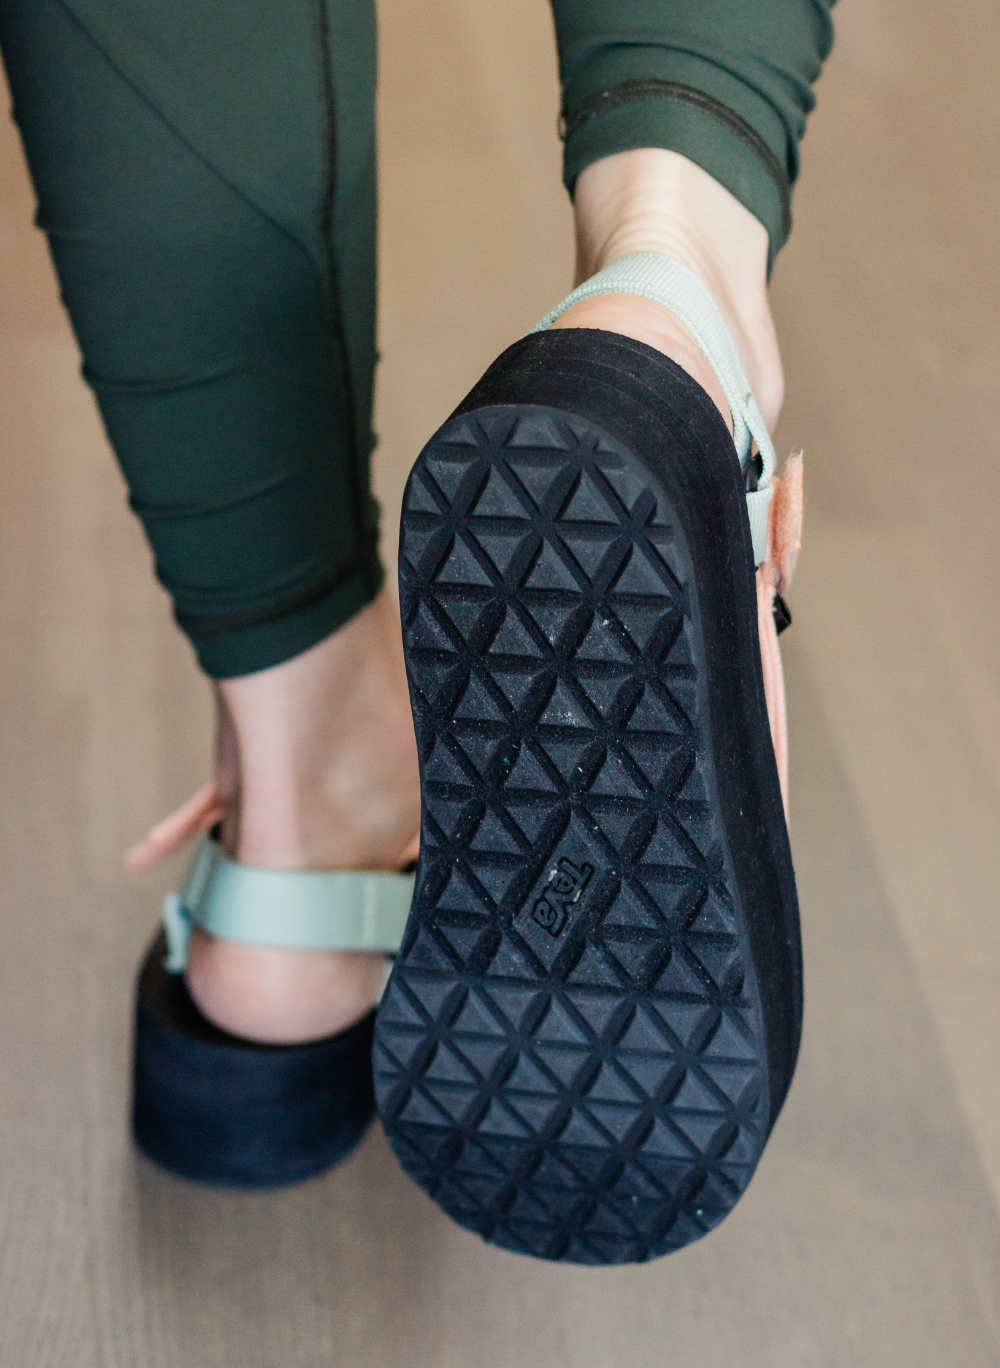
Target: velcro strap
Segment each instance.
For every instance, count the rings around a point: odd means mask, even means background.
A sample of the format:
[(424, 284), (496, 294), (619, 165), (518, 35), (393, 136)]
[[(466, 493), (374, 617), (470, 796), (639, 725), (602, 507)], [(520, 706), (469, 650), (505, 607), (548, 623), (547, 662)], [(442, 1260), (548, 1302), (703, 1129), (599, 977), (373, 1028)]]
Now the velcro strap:
[(178, 891), (167, 896), (162, 915), (167, 944), (166, 968), (179, 973), (186, 966), (189, 937), (195, 927), (226, 940), (271, 947), (395, 953), (398, 948), (413, 895), (414, 875), (379, 871), (318, 871), (266, 869), (240, 864), (226, 857), (211, 835), (201, 839), (186, 879)]

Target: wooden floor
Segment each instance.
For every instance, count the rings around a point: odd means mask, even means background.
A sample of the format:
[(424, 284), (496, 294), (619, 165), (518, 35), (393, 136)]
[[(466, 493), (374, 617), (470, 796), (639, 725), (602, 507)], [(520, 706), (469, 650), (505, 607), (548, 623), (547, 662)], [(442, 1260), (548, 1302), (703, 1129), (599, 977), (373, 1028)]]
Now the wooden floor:
[[(13, 131), (0, 129), (0, 707), (0, 863), (5, 942), (0, 968), (0, 1363), (5, 1368), (297, 1368), (360, 1363), (392, 1368), (505, 1368), (509, 1365), (979, 1368), (1000, 1364), (1000, 1008), (1000, 690), (998, 381), (1000, 129), (994, 106), (995, 1), (874, 0), (839, 10), (839, 42), (806, 143), (795, 233), (773, 285), (790, 385), (778, 446), (807, 448), (808, 529), (786, 654), (792, 703), (795, 847), (805, 921), (809, 1012), (799, 1077), (754, 1185), (730, 1221), (699, 1246), (643, 1269), (600, 1272), (545, 1266), (492, 1251), (450, 1224), (400, 1173), (377, 1130), (342, 1170), (281, 1196), (213, 1196), (168, 1179), (134, 1157), (125, 1134), (130, 974), (175, 869), (136, 885), (119, 873), (119, 850), (206, 774), (209, 700), (170, 618), (78, 372)], [(534, 1), (388, 0), (382, 5), (384, 177), (380, 487), (391, 529), (405, 472), (418, 446), (485, 364), (562, 293), (572, 268), (568, 213), (558, 181), (554, 65), (547, 7)]]

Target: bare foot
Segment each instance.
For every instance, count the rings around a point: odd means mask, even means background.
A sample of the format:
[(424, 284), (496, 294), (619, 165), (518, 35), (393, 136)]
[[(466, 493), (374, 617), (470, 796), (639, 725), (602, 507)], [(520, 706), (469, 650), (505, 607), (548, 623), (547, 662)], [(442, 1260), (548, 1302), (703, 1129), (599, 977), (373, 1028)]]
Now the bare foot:
[[(233, 859), (267, 868), (394, 869), (419, 828), (419, 800), (415, 748), (402, 663), (397, 614), (386, 591), (326, 640), (279, 666), (218, 684), (217, 777), (225, 810), (221, 842)], [(385, 964), (381, 955), (263, 948), (224, 941), (198, 931), (192, 937), (186, 974), (191, 995), (206, 1018), (235, 1035), (262, 1042), (289, 1043), (319, 1038), (348, 1027), (372, 1007)]]

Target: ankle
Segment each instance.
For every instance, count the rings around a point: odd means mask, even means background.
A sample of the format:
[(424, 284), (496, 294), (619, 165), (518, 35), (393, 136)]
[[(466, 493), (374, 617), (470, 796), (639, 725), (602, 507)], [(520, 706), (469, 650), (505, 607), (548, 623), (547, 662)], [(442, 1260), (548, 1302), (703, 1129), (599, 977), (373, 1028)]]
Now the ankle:
[[(710, 291), (726, 319), (766, 421), (773, 427), (784, 399), (782, 366), (767, 294), (767, 234), (762, 224), (725, 188), (695, 164), (676, 153), (654, 148), (616, 154), (593, 163), (580, 174), (574, 196), (577, 242), (577, 278), (580, 282), (614, 261), (635, 252), (650, 251), (673, 255), (696, 273)], [(641, 327), (642, 309), (635, 313)], [(674, 345), (660, 348), (673, 353)]]
[(284, 868), (392, 868), (418, 829), (419, 812), (414, 739), (409, 715), (386, 708), (376, 729), (359, 716), (351, 729), (325, 731), (305, 764), (295, 746), (247, 753), (240, 798), (238, 824), (228, 843), (233, 857), (244, 863)]
[(271, 669), (220, 684), (220, 729), (231, 729), (239, 767), (238, 801), (231, 821), (223, 825), (223, 844), (234, 857), (246, 863), (277, 867), (390, 867), (416, 832), (419, 812), (415, 748), (394, 608), (385, 593), (332, 636), (296, 658)]
[[(288, 663), (217, 685), (216, 777), (226, 809), (221, 841), (228, 854), (244, 863), (273, 868), (395, 868), (418, 829), (419, 805), (415, 744), (410, 718), (395, 609), (385, 594), (330, 637)], [(261, 1042), (290, 1043), (311, 1040), (345, 1029), (370, 1010), (385, 968), (382, 955), (278, 949), (221, 940), (196, 930), (191, 940), (185, 980), (196, 1004), (207, 1018), (231, 1034)]]

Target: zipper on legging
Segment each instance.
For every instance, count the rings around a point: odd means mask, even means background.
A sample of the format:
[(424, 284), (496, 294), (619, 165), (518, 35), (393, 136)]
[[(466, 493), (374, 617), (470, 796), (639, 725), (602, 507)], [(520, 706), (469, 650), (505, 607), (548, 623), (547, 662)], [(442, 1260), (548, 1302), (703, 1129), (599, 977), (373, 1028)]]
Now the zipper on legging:
[(586, 97), (570, 113), (564, 108), (560, 116), (559, 131), (561, 139), (565, 141), (589, 120), (622, 105), (650, 99), (665, 99), (687, 104), (714, 115), (753, 148), (777, 186), (781, 202), (784, 234), (788, 233), (791, 227), (790, 188), (787, 172), (766, 142), (751, 125), (722, 102), (700, 90), (677, 82), (653, 78), (629, 81)]

